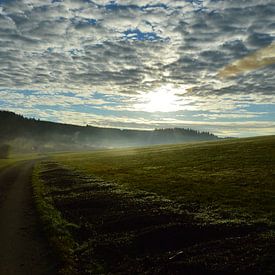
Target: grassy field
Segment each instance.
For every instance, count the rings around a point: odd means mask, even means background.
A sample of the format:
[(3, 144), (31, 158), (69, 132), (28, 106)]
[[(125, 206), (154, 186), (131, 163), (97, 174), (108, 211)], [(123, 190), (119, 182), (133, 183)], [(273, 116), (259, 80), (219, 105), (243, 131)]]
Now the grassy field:
[(0, 171), (6, 167), (9, 167), (7, 166), (11, 165), (17, 161), (18, 160), (12, 159), (0, 159)]
[(61, 259), (61, 273), (68, 274), (272, 274), (275, 268), (272, 244), (274, 240), (274, 224), (273, 217), (274, 209), (275, 155), (275, 136), (257, 138), (229, 140), (181, 145), (171, 145), (98, 151), (83, 153), (67, 153), (51, 155), (36, 166), (33, 181), (36, 203), (43, 224), (50, 241)]
[(8, 158), (4, 159), (1, 159), (0, 157), (0, 171), (9, 166), (17, 163), (18, 162), (28, 160), (37, 159), (42, 156), (40, 155), (35, 153), (31, 153), (27, 154), (11, 154)]
[(145, 148), (101, 151), (83, 154), (67, 154), (55, 156), (55, 160), (72, 168), (77, 169), (91, 175), (95, 175), (107, 180), (113, 180), (131, 190), (143, 190), (156, 193), (170, 199), (175, 200), (183, 204), (192, 212), (207, 220), (224, 221), (259, 222), (272, 223), (272, 213), (274, 213), (275, 177), (275, 136), (266, 137), (230, 140), (182, 145), (158, 146)]

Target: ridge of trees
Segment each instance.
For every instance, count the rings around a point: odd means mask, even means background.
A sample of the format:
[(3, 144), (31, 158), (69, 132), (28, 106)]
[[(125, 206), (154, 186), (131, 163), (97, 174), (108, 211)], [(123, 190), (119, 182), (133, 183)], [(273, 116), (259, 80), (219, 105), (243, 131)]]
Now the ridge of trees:
[(45, 121), (41, 121), (33, 118), (29, 118), (7, 111), (0, 111), (0, 144), (13, 142), (19, 144), (24, 147), (27, 143), (31, 143), (26, 147), (31, 147), (35, 150), (48, 147), (55, 147), (56, 150), (61, 149), (67, 149), (62, 147), (75, 147), (75, 149), (86, 148), (111, 147), (140, 146), (159, 144), (177, 143), (194, 141), (215, 140), (219, 138), (208, 132), (200, 131), (189, 128), (164, 128), (152, 130), (136, 130), (112, 128), (103, 128), (89, 125), (85, 126), (81, 126)]

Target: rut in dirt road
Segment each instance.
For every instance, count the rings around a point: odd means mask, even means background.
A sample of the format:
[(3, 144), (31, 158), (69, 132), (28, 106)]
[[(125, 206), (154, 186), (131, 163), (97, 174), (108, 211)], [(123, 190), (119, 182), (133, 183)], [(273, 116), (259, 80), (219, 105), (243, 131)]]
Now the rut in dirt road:
[(0, 172), (0, 259), (0, 274), (10, 275), (25, 274), (31, 275), (50, 274), (55, 274), (55, 265), (51, 259), (47, 245), (41, 234), (37, 223), (37, 219), (32, 199), (31, 184), (30, 182), (34, 161), (22, 163), (4, 170)]

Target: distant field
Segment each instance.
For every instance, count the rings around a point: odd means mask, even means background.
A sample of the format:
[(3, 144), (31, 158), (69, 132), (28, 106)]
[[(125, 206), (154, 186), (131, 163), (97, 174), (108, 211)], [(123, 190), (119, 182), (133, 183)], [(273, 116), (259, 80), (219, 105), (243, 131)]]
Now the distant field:
[(273, 274), (275, 269), (273, 248), (274, 238), (274, 226), (273, 215), (274, 211), (275, 155), (275, 136), (258, 138), (230, 140), (181, 145), (172, 145), (67, 154), (53, 154), (40, 162), (35, 168), (32, 181), (36, 206), (49, 240), (60, 259), (60, 274), (216, 274)]
[(8, 166), (14, 163), (14, 160), (8, 159), (0, 159), (0, 170), (3, 169)]
[(33, 154), (29, 153), (31, 154), (12, 154), (6, 159), (1, 159), (0, 157), (0, 170), (1, 170), (20, 161), (35, 159), (42, 157), (38, 154)]
[(142, 190), (156, 193), (170, 199), (175, 200), (186, 206), (190, 212), (207, 221), (222, 222), (230, 221), (251, 223), (260, 222), (271, 224), (274, 211), (275, 179), (275, 136), (228, 140), (216, 142), (206, 142), (190, 144), (157, 146), (144, 148), (119, 149), (93, 152), (55, 155), (55, 160), (72, 168), (77, 169), (91, 175), (95, 175), (107, 180), (112, 180), (131, 190)]

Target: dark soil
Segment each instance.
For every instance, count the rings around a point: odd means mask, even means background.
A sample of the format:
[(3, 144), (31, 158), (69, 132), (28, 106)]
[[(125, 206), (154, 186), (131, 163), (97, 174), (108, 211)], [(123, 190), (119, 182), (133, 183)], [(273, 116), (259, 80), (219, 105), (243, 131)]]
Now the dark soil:
[(272, 245), (269, 239), (264, 237), (269, 228), (262, 224), (249, 225), (245, 224), (208, 224), (196, 219), (175, 202), (161, 198), (151, 193), (141, 192), (130, 192), (121, 188), (116, 183), (105, 182), (95, 177), (87, 177), (52, 162), (45, 162), (43, 165), (44, 169), (41, 176), (45, 183), (49, 193), (53, 198), (56, 207), (66, 220), (77, 225), (77, 227), (72, 227), (71, 232), (78, 245), (75, 253), (78, 260), (79, 274), (272, 274)]

